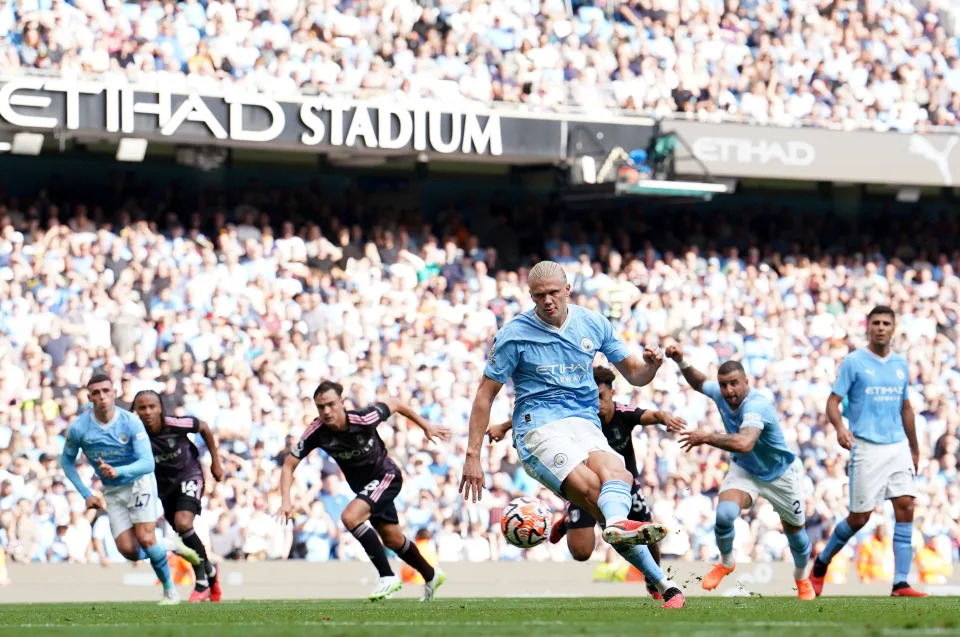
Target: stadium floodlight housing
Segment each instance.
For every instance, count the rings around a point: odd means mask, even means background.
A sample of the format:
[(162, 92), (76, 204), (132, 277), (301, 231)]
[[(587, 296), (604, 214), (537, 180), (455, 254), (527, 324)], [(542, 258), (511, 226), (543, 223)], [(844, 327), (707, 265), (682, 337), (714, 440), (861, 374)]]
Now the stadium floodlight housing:
[(122, 138), (118, 145), (116, 156), (116, 161), (127, 162), (143, 162), (148, 144), (147, 139), (139, 138)]
[(10, 150), (11, 154), (38, 156), (41, 152), (44, 140), (43, 134), (26, 132), (21, 132), (14, 134)]

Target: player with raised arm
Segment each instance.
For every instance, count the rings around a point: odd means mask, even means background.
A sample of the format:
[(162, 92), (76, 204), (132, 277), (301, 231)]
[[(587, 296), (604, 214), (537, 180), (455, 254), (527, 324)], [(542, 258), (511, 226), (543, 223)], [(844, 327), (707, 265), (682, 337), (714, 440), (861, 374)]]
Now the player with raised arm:
[[(179, 604), (180, 599), (171, 576), (167, 559), (167, 548), (157, 543), (155, 528), (157, 517), (157, 489), (154, 473), (155, 463), (148, 436), (142, 423), (135, 414), (115, 406), (115, 390), (109, 376), (96, 372), (86, 385), (93, 407), (76, 418), (69, 426), (61, 459), (61, 465), (67, 477), (85, 499), (87, 508), (106, 510), (118, 550), (130, 561), (148, 559), (163, 586), (161, 605)], [(103, 484), (103, 495), (94, 494), (83, 482), (74, 463), (81, 449)], [(199, 563), (199, 556), (177, 538), (168, 538), (172, 549), (192, 563)]]
[(201, 510), (201, 500), (204, 490), (204, 474), (199, 458), (199, 451), (187, 434), (195, 433), (202, 437), (211, 455), (211, 474), (217, 482), (223, 480), (223, 471), (217, 451), (216, 439), (207, 424), (194, 417), (179, 418), (166, 415), (159, 394), (151, 390), (143, 390), (136, 394), (132, 403), (133, 410), (141, 419), (150, 438), (156, 466), (155, 471), (159, 496), (166, 520), (186, 544), (200, 556), (200, 562), (193, 566), (195, 574), (195, 588), (190, 597), (189, 602), (220, 601), (221, 592), (217, 570), (209, 560), (204, 546), (194, 529), (194, 520)]
[[(827, 417), (835, 428), (840, 445), (851, 451), (849, 474), (850, 511), (846, 519), (837, 524), (823, 551), (815, 558), (811, 580), (817, 595), (821, 594), (827, 569), (832, 559), (858, 530), (866, 524), (873, 510), (887, 499), (892, 501), (895, 519), (893, 542), (895, 575), (891, 596), (927, 597), (907, 584), (914, 551), (911, 545), (919, 452), (913, 409), (907, 395), (909, 380), (908, 363), (904, 357), (891, 351), (890, 343), (896, 328), (895, 315), (890, 307), (876, 306), (867, 316), (868, 347), (850, 352), (841, 363), (838, 376), (826, 405)], [(847, 427), (840, 409), (844, 396), (849, 402), (846, 411)]]
[[(682, 431), (687, 426), (685, 421), (667, 412), (638, 408), (634, 409), (613, 400), (614, 372), (608, 368), (599, 366), (594, 368), (593, 375), (598, 388), (599, 416), (602, 431), (611, 447), (624, 458), (626, 468), (633, 475), (632, 504), (628, 519), (640, 522), (651, 522), (651, 513), (643, 495), (640, 474), (637, 464), (632, 435), (633, 429), (637, 426), (665, 425), (669, 431)], [(597, 521), (585, 510), (570, 504), (562, 518), (552, 526), (549, 538), (551, 543), (557, 543), (566, 535), (568, 548), (575, 561), (587, 561), (595, 551), (596, 539), (594, 531)], [(503, 423), (490, 425), (487, 432), (492, 442), (500, 441), (512, 427), (512, 420)], [(646, 580), (647, 590), (654, 599), (662, 599), (662, 594), (651, 581)], [(657, 544), (650, 544), (649, 549), (655, 562), (660, 564), (660, 552)]]
[(665, 598), (664, 608), (683, 608), (684, 594), (660, 569), (645, 545), (659, 542), (668, 532), (663, 525), (628, 520), (633, 501), (631, 485), (633, 480), (621, 456), (612, 449), (601, 431), (598, 409), (597, 386), (592, 375), (593, 361), (599, 350), (634, 387), (650, 383), (662, 363), (662, 353), (657, 349), (646, 348), (642, 358), (630, 353), (614, 332), (609, 321), (597, 312), (568, 303), (570, 288), (560, 264), (542, 260), (529, 271), (528, 284), (535, 307), (517, 316), (498, 331), (471, 409), (468, 446), (459, 490), (467, 499), (480, 500), (485, 484), (480, 454), (494, 399), (507, 380), (514, 380), (513, 441), (526, 472), (546, 487), (604, 523), (603, 538), (656, 585)]
[(681, 349), (676, 345), (669, 345), (665, 354), (678, 364), (683, 375), (692, 388), (713, 400), (719, 410), (726, 434), (718, 434), (696, 429), (684, 432), (680, 437), (681, 446), (687, 451), (704, 444), (728, 451), (732, 461), (720, 490), (715, 523), (715, 536), (721, 559), (702, 580), (702, 587), (707, 590), (714, 590), (725, 577), (736, 569), (733, 548), (735, 533), (734, 525), (742, 510), (750, 508), (759, 496), (764, 497), (779, 514), (795, 565), (794, 575), (799, 599), (808, 601), (817, 597), (808, 576), (811, 548), (805, 528), (805, 509), (802, 485), (803, 470), (801, 462), (787, 446), (772, 401), (751, 389), (744, 369), (738, 361), (727, 361), (718, 368), (717, 381), (708, 381), (704, 374), (685, 361)]
[(340, 467), (347, 482), (356, 495), (341, 514), (341, 520), (349, 532), (360, 542), (379, 574), (379, 582), (368, 599), (377, 600), (390, 596), (402, 587), (402, 580), (393, 573), (384, 549), (384, 544), (423, 576), (425, 584), (421, 601), (430, 601), (447, 576), (439, 569), (432, 566), (424, 559), (416, 545), (405, 537), (400, 527), (394, 500), (401, 490), (402, 482), (401, 470), (389, 456), (385, 446), (377, 431), (377, 425), (397, 413), (412, 421), (423, 430), (428, 440), (448, 440), (451, 434), (448, 428), (431, 424), (405, 404), (389, 399), (359, 410), (345, 410), (342, 398), (343, 386), (331, 381), (323, 381), (313, 395), (319, 415), (308, 427), (298, 443), (284, 461), (281, 476), (281, 511), (277, 514), (283, 522), (294, 518), (294, 506), (290, 495), (294, 472), (300, 461), (316, 448), (323, 449)]

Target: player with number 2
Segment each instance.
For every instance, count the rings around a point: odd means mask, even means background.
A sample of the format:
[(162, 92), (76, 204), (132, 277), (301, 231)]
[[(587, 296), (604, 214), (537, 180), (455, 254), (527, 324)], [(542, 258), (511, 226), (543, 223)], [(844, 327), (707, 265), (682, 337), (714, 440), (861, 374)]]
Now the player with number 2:
[(721, 560), (702, 580), (703, 589), (714, 590), (735, 568), (733, 545), (735, 531), (734, 524), (743, 509), (749, 509), (759, 496), (765, 497), (780, 517), (795, 564), (794, 575), (798, 597), (806, 601), (813, 600), (816, 596), (809, 578), (811, 547), (805, 528), (805, 512), (802, 484), (802, 464), (787, 445), (778, 421), (774, 405), (767, 397), (751, 389), (743, 366), (738, 361), (727, 361), (719, 367), (716, 381), (708, 381), (705, 375), (685, 360), (682, 352), (677, 345), (669, 345), (665, 354), (677, 363), (684, 377), (693, 389), (711, 398), (718, 407), (726, 434), (712, 433), (698, 429), (689, 430), (680, 435), (681, 446), (687, 451), (704, 444), (730, 452), (732, 462), (720, 489), (715, 526), (715, 536)]

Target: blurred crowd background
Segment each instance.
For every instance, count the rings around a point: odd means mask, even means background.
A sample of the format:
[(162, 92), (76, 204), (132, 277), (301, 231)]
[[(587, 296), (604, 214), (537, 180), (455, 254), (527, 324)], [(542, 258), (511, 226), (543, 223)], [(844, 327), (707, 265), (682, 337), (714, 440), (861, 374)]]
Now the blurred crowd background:
[(10, 0), (0, 3), (0, 74), (36, 72), (78, 77), (88, 75), (172, 90), (224, 90), (234, 86), (283, 98), (306, 92), (397, 101), (430, 99), (452, 104), (502, 102), (537, 109), (623, 110), (662, 116), (678, 113), (708, 118), (732, 116), (762, 123), (912, 131), (932, 125), (955, 126), (960, 113), (960, 2), (953, 0), (374, 0)]
[[(895, 349), (907, 356), (921, 452), (915, 538), (932, 582), (943, 579), (960, 557), (960, 483), (957, 479), (960, 372), (960, 214), (937, 207), (887, 209), (878, 225), (874, 215), (847, 217), (734, 199), (701, 208), (672, 207), (668, 215), (599, 207), (586, 216), (554, 202), (450, 201), (428, 220), (419, 210), (375, 206), (363, 192), (325, 193), (318, 183), (300, 189), (181, 192), (175, 185), (153, 189), (131, 177), (114, 176), (82, 198), (54, 185), (28, 198), (0, 194), (0, 546), (14, 562), (121, 562), (105, 516), (85, 511), (82, 499), (65, 482), (57, 462), (67, 424), (87, 401), (83, 385), (96, 367), (110, 374), (125, 408), (139, 389), (157, 389), (170, 412), (191, 414), (208, 423), (218, 437), (227, 478), (220, 484), (208, 478), (197, 530), (216, 560), (367, 559), (338, 517), (352, 495), (333, 461), (316, 451), (296, 470), (295, 499), (302, 512), (290, 534), (272, 518), (279, 506), (279, 464), (316, 413), (310, 396), (322, 378), (342, 381), (350, 404), (366, 405), (387, 394), (407, 402), (427, 418), (453, 428), (453, 440), (438, 446), (426, 443), (420, 430), (396, 416), (378, 430), (406, 476), (398, 499), (402, 525), (434, 550), (441, 561), (570, 559), (564, 543), (523, 552), (506, 545), (499, 532), (499, 510), (516, 495), (538, 495), (560, 513), (564, 505), (525, 474), (510, 444), (484, 445), (489, 491), (479, 504), (467, 504), (456, 494), (472, 399), (495, 330), (531, 304), (525, 285), (527, 266), (550, 256), (566, 267), (576, 302), (604, 313), (632, 348), (680, 341), (692, 363), (709, 375), (728, 358), (742, 360), (757, 390), (775, 399), (785, 435), (806, 466), (807, 528), (817, 546), (847, 512), (847, 459), (823, 413), (840, 359), (864, 341), (865, 313), (876, 303), (892, 304), (899, 316)], [(684, 454), (671, 434), (652, 426), (633, 433), (653, 517), (674, 530), (660, 546), (666, 560), (705, 560), (714, 557), (713, 510), (727, 462), (724, 452), (702, 447)], [(619, 381), (616, 399), (630, 405), (671, 410), (693, 426), (721, 427), (715, 408), (688, 387), (668, 360), (651, 386), (636, 390)], [(831, 578), (888, 576), (890, 511), (880, 511), (833, 567)], [(770, 506), (762, 502), (738, 521), (737, 549), (741, 562), (790, 560), (786, 539)], [(491, 418), (499, 422), (511, 416), (510, 387), (497, 398)], [(88, 464), (80, 474), (99, 488)]]

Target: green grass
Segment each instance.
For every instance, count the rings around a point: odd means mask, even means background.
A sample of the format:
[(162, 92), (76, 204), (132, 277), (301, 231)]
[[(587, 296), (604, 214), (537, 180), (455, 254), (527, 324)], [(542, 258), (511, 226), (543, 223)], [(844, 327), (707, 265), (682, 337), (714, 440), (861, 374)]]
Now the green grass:
[(684, 610), (665, 611), (650, 599), (614, 598), (440, 600), (428, 605), (399, 599), (380, 603), (344, 600), (239, 602), (161, 607), (149, 603), (0, 605), (0, 635), (7, 637), (55, 635), (110, 637), (116, 636), (255, 637), (295, 635), (325, 636), (436, 637), (565, 636), (626, 635), (648, 637), (697, 637), (717, 635), (801, 637), (960, 635), (960, 606), (955, 598), (902, 599), (828, 597), (806, 603), (787, 598), (691, 598)]

